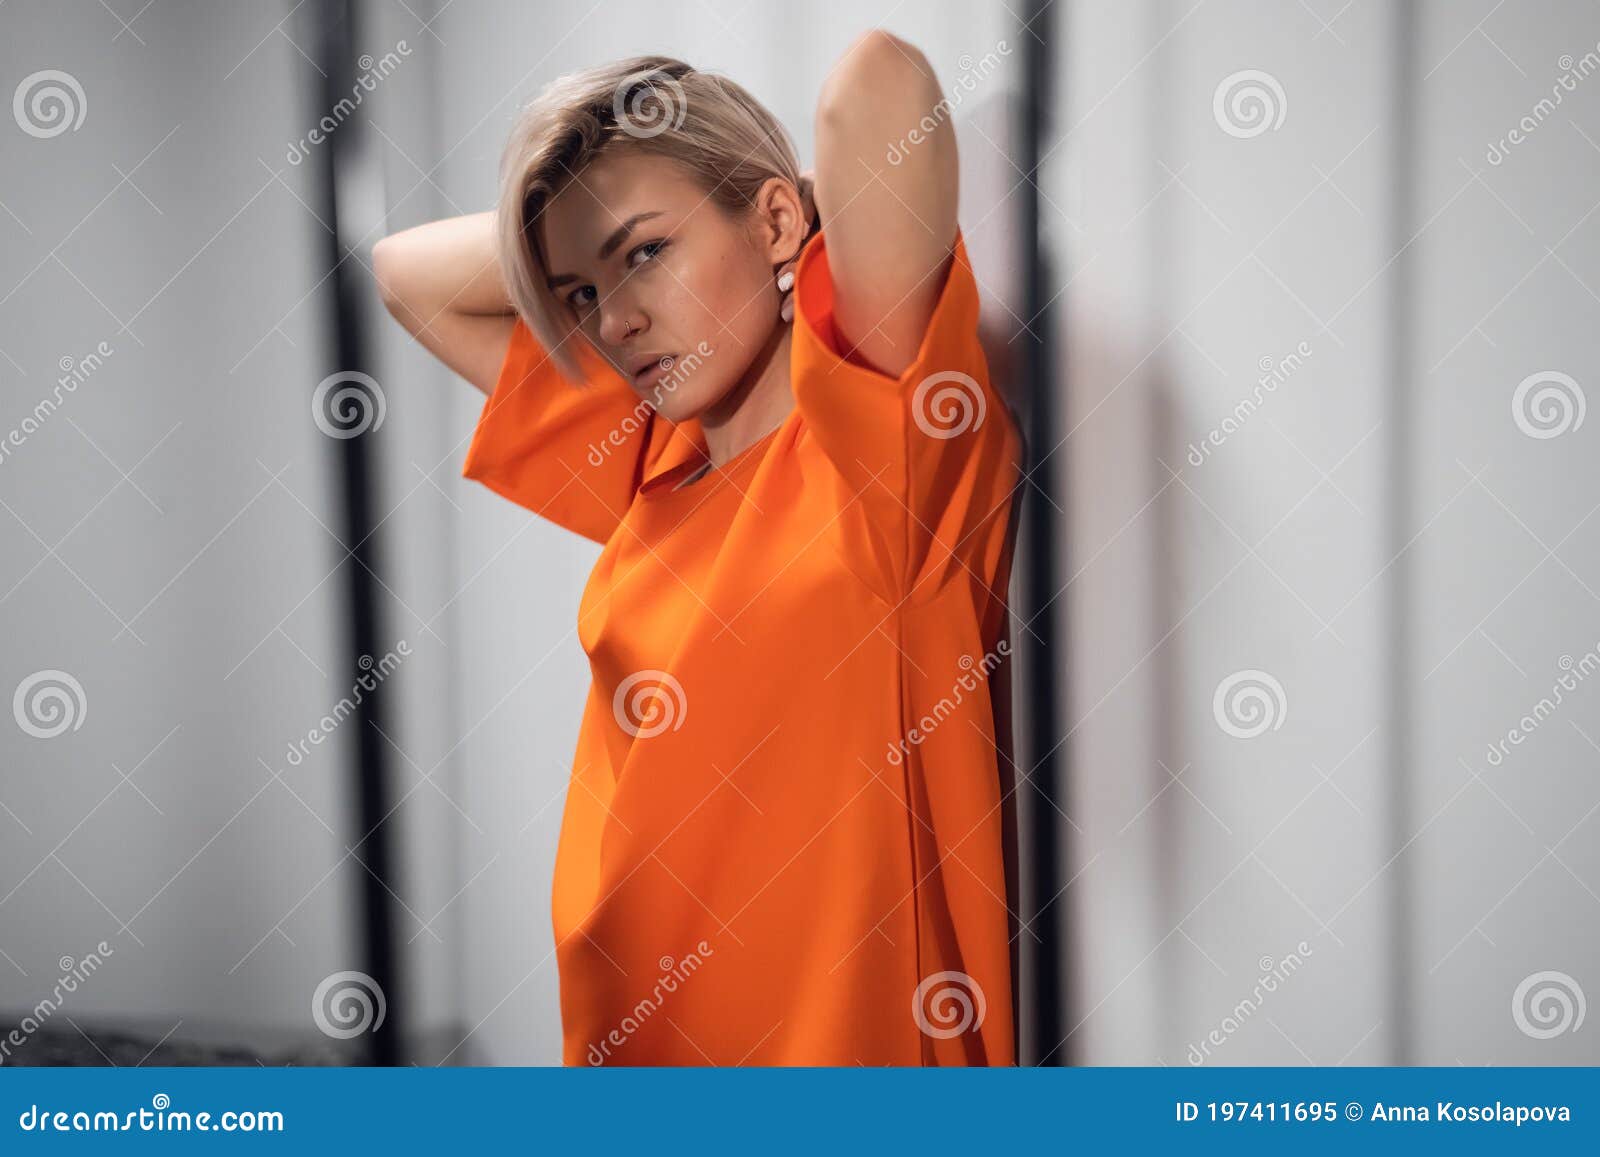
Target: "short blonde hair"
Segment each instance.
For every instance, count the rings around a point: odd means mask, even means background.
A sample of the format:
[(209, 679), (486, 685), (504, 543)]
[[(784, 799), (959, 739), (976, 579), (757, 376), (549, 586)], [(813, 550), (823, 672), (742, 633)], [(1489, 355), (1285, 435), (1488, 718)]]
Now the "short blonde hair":
[(776, 176), (798, 183), (801, 171), (793, 142), (780, 122), (740, 84), (669, 57), (648, 54), (593, 67), (554, 80), (518, 116), (502, 155), (496, 225), (501, 268), (513, 307), (564, 373), (574, 381), (580, 380), (578, 361), (566, 343), (573, 331), (550, 290), (535, 231), (538, 218), (551, 197), (584, 166), (603, 154), (623, 150), (658, 155), (676, 162), (705, 189), (708, 199), (733, 213), (752, 207), (762, 183)]

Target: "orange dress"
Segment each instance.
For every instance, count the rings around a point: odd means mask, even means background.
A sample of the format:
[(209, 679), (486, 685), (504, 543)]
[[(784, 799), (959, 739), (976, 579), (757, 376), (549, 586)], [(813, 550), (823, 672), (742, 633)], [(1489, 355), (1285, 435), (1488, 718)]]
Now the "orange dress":
[(897, 379), (843, 358), (832, 324), (833, 291), (823, 233), (814, 235), (797, 263), (791, 366), (794, 409), (775, 430), (686, 488), (673, 488), (707, 459), (698, 422), (672, 424), (658, 416), (579, 338), (587, 385), (564, 380), (520, 321), (465, 458), (463, 475), (604, 546), (582, 596), (578, 634), (593, 671), (558, 841), (552, 897), (566, 1065), (1009, 1065), (1015, 1063), (1002, 815), (991, 686), (1010, 646), (1002, 635), (1021, 437), (1001, 397), (992, 390), (978, 336), (979, 296), (962, 237), (914, 363)]

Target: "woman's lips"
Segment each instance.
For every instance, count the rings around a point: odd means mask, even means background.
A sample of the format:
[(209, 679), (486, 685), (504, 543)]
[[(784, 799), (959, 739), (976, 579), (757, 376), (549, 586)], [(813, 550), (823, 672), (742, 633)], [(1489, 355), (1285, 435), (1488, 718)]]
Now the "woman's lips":
[(665, 355), (651, 363), (632, 377), (633, 385), (639, 389), (647, 389), (659, 383), (660, 379), (670, 371), (675, 360), (674, 355)]

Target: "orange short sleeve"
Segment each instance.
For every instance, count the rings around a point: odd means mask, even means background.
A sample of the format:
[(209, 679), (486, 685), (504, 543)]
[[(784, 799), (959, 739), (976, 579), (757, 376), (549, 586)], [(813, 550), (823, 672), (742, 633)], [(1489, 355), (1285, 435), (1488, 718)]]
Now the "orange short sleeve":
[(597, 542), (605, 542), (619, 525), (646, 470), (660, 452), (665, 423), (585, 341), (576, 337), (571, 340), (585, 379), (582, 385), (567, 380), (520, 317), (514, 323), (507, 352), (494, 389), (483, 406), (464, 461), (462, 473), (546, 519)]
[(843, 483), (840, 508), (858, 504), (864, 516), (865, 566), (875, 572), (884, 594), (896, 600), (935, 592), (946, 579), (968, 571), (980, 553), (997, 549), (986, 528), (1000, 524), (1021, 477), (1021, 437), (1003, 397), (992, 387), (978, 332), (980, 298), (963, 239), (958, 231), (943, 286), (913, 362), (896, 378), (850, 359), (833, 325), (834, 292), (823, 233), (809, 242), (797, 268), (792, 387), (797, 407)]

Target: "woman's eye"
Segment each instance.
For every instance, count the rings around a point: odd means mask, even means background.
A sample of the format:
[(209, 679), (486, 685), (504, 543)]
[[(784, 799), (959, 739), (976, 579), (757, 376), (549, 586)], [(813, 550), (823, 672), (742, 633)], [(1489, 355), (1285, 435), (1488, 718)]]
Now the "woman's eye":
[[(628, 253), (626, 260), (627, 267), (630, 271), (655, 258), (668, 246), (669, 241), (664, 238), (643, 243)], [(593, 285), (584, 285), (569, 292), (565, 300), (575, 310), (581, 312), (596, 302), (596, 290)]]
[(644, 243), (630, 252), (627, 264), (630, 269), (635, 268), (642, 263), (639, 259), (650, 260), (658, 256), (666, 247), (668, 243), (664, 238)]

